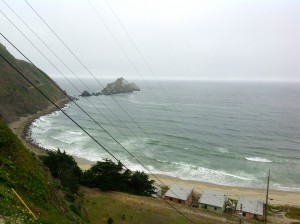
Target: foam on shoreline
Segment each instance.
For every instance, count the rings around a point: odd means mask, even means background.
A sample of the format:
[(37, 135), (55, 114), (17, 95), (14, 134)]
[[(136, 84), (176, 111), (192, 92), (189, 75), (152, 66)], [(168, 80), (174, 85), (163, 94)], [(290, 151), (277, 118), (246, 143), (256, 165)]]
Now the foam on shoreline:
[[(229, 195), (232, 198), (236, 198), (240, 195), (246, 195), (260, 199), (265, 198), (265, 189), (258, 189), (242, 187), (230, 186), (225, 186), (214, 184), (207, 183), (194, 180), (186, 180), (180, 179), (176, 177), (168, 176), (160, 174), (155, 174), (161, 181), (167, 185), (177, 184), (188, 185), (194, 187), (196, 191), (200, 192), (204, 189), (208, 188), (210, 189), (222, 191)], [(9, 125), (13, 131), (22, 141), (26, 146), (30, 150), (39, 155), (46, 155), (46, 150), (34, 144), (31, 140), (27, 138), (27, 132), (29, 127), (34, 120), (40, 117), (53, 112), (56, 111), (56, 107), (50, 107), (42, 111), (40, 111), (36, 114), (25, 117), (21, 117), (18, 121), (14, 122)], [(296, 203), (300, 201), (300, 192), (293, 192), (293, 189), (281, 189), (285, 191), (275, 190), (271, 190), (269, 198), (274, 199), (269, 203), (274, 204), (279, 204), (300, 205)], [(78, 164), (81, 169), (85, 170), (89, 168), (94, 162), (78, 157), (74, 157)], [(66, 100), (59, 103), (61, 107), (69, 102)], [(151, 174), (149, 178), (155, 179)]]

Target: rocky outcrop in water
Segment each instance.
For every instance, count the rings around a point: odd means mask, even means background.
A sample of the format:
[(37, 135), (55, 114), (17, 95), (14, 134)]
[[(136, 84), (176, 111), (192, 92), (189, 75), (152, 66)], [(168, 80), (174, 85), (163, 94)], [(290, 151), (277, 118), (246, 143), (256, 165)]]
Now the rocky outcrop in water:
[(99, 92), (93, 92), (91, 93), (85, 90), (84, 90), (81, 95), (78, 96), (85, 97), (96, 96), (103, 95)]
[(85, 92), (84, 90), (80, 96), (84, 97), (88, 97), (91, 96), (91, 92), (90, 94), (89, 92), (85, 90)]
[(123, 93), (129, 93), (135, 91), (140, 91), (141, 89), (133, 82), (134, 83), (129, 83), (122, 77), (120, 78), (118, 78), (115, 82), (107, 84), (107, 86), (103, 89), (101, 93), (104, 95), (109, 95)]

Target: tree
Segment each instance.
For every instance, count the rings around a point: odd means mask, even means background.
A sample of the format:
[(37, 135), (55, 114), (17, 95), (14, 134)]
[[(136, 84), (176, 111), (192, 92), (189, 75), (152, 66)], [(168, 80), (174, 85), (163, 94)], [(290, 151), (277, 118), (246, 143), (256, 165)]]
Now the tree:
[(102, 189), (103, 190), (121, 190), (120, 187), (121, 177), (122, 165), (119, 161), (117, 165), (111, 161), (112, 160), (106, 159), (105, 160), (101, 162), (99, 161), (88, 170), (87, 171), (83, 173), (83, 175), (81, 179), (81, 183), (90, 187), (97, 187)]
[(135, 194), (147, 196), (151, 196), (154, 192), (153, 181), (148, 179), (150, 178), (143, 172), (137, 172), (133, 173), (129, 170), (124, 170), (122, 165), (120, 161), (116, 164), (108, 159), (103, 160), (105, 161), (99, 162), (99, 161), (88, 170), (83, 173), (81, 180), (81, 184), (91, 187), (96, 187), (106, 191), (111, 190), (126, 192), (133, 194)]
[(53, 177), (59, 179), (61, 183), (62, 186), (68, 189), (73, 193), (77, 193), (77, 192), (79, 188), (79, 181), (81, 177), (82, 173), (81, 169), (78, 166), (75, 160), (72, 156), (68, 155), (64, 152), (63, 153), (58, 149), (56, 152), (52, 151), (48, 152), (48, 156), (46, 156), (42, 158), (44, 165), (48, 167)]
[(151, 194), (155, 193), (154, 191), (153, 180), (149, 180), (149, 176), (142, 172), (136, 171), (138, 172), (133, 173), (129, 184), (130, 184), (131, 193), (139, 195), (150, 196), (151, 196)]

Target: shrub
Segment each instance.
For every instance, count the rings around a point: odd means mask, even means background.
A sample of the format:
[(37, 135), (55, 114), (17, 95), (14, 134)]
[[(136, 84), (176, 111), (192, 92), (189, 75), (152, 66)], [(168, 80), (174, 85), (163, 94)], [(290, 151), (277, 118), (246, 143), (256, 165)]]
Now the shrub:
[(116, 164), (110, 160), (108, 158), (102, 162), (99, 161), (88, 170), (83, 173), (81, 180), (81, 184), (91, 187), (96, 187), (106, 191), (112, 190), (126, 192), (133, 194), (148, 196), (151, 196), (152, 193), (154, 193), (153, 181), (148, 179), (150, 178), (143, 172), (137, 172), (133, 173), (129, 170), (123, 170), (123, 165), (119, 162)]
[(48, 156), (46, 156), (42, 158), (44, 165), (48, 167), (53, 177), (59, 179), (63, 187), (68, 189), (73, 193), (77, 193), (79, 188), (79, 181), (82, 174), (81, 170), (78, 166), (75, 160), (72, 156), (68, 155), (64, 152), (61, 152), (59, 149), (55, 152), (51, 152), (53, 151), (48, 152)]

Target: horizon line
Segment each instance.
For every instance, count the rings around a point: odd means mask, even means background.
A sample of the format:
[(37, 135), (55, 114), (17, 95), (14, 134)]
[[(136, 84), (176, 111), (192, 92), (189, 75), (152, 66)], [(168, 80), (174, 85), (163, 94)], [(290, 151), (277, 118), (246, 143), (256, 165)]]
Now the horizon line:
[[(300, 79), (248, 79), (228, 78), (227, 79), (221, 78), (202, 78), (188, 77), (184, 78), (168, 77), (163, 77), (157, 78), (147, 77), (143, 78), (139, 77), (133, 77), (115, 76), (113, 77), (106, 76), (102, 77), (95, 77), (101, 80), (114, 80), (118, 78), (122, 77), (127, 80), (137, 80), (158, 81), (212, 81), (221, 82), (219, 81), (226, 82), (296, 82), (296, 83), (300, 82)], [(94, 79), (94, 77), (78, 76), (79, 78), (84, 79)], [(63, 78), (63, 77), (55, 75), (50, 75), (50, 77), (55, 78)], [(77, 77), (71, 76), (66, 77), (69, 78), (75, 78)]]

